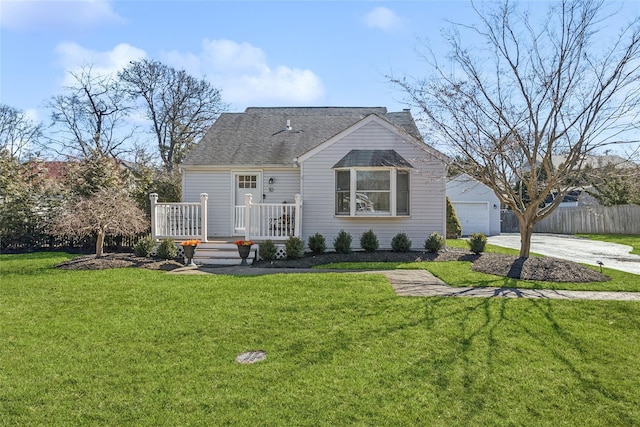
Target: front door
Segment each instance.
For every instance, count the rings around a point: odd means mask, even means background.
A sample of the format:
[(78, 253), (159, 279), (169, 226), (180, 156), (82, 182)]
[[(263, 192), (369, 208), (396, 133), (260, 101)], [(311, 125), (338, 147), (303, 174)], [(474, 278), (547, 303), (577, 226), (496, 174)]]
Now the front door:
[(233, 221), (234, 219), (233, 235), (245, 235), (245, 229), (244, 218), (245, 212), (245, 194), (252, 194), (252, 203), (261, 203), (262, 199), (262, 177), (261, 173), (251, 172), (235, 172), (234, 177), (235, 195)]

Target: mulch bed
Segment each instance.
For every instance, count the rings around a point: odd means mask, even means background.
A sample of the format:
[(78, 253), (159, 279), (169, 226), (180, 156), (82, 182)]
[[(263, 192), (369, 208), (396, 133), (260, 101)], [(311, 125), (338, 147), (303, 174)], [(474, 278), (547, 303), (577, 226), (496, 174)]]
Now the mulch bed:
[(550, 257), (537, 257), (521, 258), (509, 255), (489, 253), (484, 253), (477, 255), (461, 249), (450, 249), (438, 253), (414, 252), (401, 253), (386, 251), (379, 251), (371, 253), (357, 252), (346, 254), (327, 253), (320, 255), (308, 255), (298, 260), (278, 260), (270, 262), (262, 261), (256, 262), (253, 266), (268, 268), (309, 268), (317, 265), (338, 262), (410, 262), (467, 261), (472, 262), (472, 270), (480, 272), (517, 279), (537, 281), (570, 282), (591, 282), (608, 281), (610, 278), (596, 271), (577, 263)]
[(71, 259), (58, 264), (57, 268), (68, 270), (101, 270), (115, 268), (125, 268), (132, 267), (169, 271), (185, 266), (181, 263), (174, 260), (164, 260), (152, 258), (139, 257), (129, 253), (106, 253), (101, 256), (91, 255), (87, 255)]
[[(516, 256), (488, 253), (477, 255), (461, 249), (449, 249), (438, 253), (414, 252), (401, 253), (386, 251), (377, 251), (372, 253), (360, 252), (341, 254), (330, 252), (320, 255), (308, 254), (301, 259), (293, 260), (257, 261), (252, 267), (269, 268), (310, 268), (317, 265), (340, 262), (415, 262), (466, 261), (472, 262), (472, 270), (510, 278), (537, 281), (568, 282), (588, 282), (609, 281), (609, 277), (577, 263), (550, 257), (538, 257), (520, 258)], [(88, 255), (72, 259), (59, 264), (57, 268), (72, 270), (94, 270), (131, 267), (170, 271), (183, 266), (181, 262), (174, 260), (163, 260), (139, 257), (126, 253), (108, 253), (98, 257), (94, 255)]]

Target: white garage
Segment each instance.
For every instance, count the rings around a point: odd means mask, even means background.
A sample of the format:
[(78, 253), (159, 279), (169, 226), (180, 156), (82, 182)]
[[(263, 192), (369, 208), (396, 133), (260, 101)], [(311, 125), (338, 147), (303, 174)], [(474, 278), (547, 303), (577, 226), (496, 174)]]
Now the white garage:
[(492, 189), (467, 175), (463, 174), (452, 179), (447, 182), (446, 193), (453, 206), (460, 221), (463, 236), (467, 236), (473, 233), (482, 233), (488, 236), (500, 234), (500, 204), (499, 200)]
[(485, 202), (452, 201), (455, 210), (462, 228), (462, 235), (465, 236), (475, 233), (482, 233), (486, 235), (490, 235), (489, 215), (489, 204)]

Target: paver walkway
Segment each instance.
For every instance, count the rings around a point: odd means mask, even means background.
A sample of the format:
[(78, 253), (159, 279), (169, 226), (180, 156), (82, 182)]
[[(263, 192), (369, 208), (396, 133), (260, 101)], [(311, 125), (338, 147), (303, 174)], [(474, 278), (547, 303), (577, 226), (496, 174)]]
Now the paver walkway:
[(258, 268), (250, 267), (231, 266), (227, 267), (185, 267), (174, 270), (170, 274), (214, 274), (237, 275), (257, 275), (291, 273), (355, 272), (363, 274), (384, 274), (388, 279), (396, 293), (400, 296), (438, 296), (461, 297), (479, 297), (484, 298), (493, 297), (516, 298), (551, 299), (600, 300), (633, 301), (640, 301), (640, 293), (632, 292), (551, 290), (540, 290), (509, 288), (481, 287), (451, 287), (426, 270), (400, 270), (362, 271), (303, 269), (289, 268)]
[(380, 272), (386, 275), (397, 294), (403, 296), (440, 296), (463, 297), (494, 297), (517, 298), (552, 299), (608, 300), (629, 301), (640, 301), (640, 293), (630, 292), (582, 291), (554, 290), (541, 290), (510, 288), (482, 287), (450, 287), (427, 271), (423, 270), (392, 270)]

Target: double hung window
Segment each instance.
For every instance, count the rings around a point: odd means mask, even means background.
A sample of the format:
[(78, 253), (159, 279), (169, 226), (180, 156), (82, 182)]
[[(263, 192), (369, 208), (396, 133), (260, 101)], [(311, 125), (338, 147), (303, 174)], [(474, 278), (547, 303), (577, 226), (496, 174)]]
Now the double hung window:
[(409, 203), (410, 199), (409, 176), (409, 171), (395, 168), (360, 168), (354, 167), (346, 169), (339, 169), (335, 171), (336, 195), (335, 211), (336, 215), (353, 216), (406, 216), (410, 214)]

